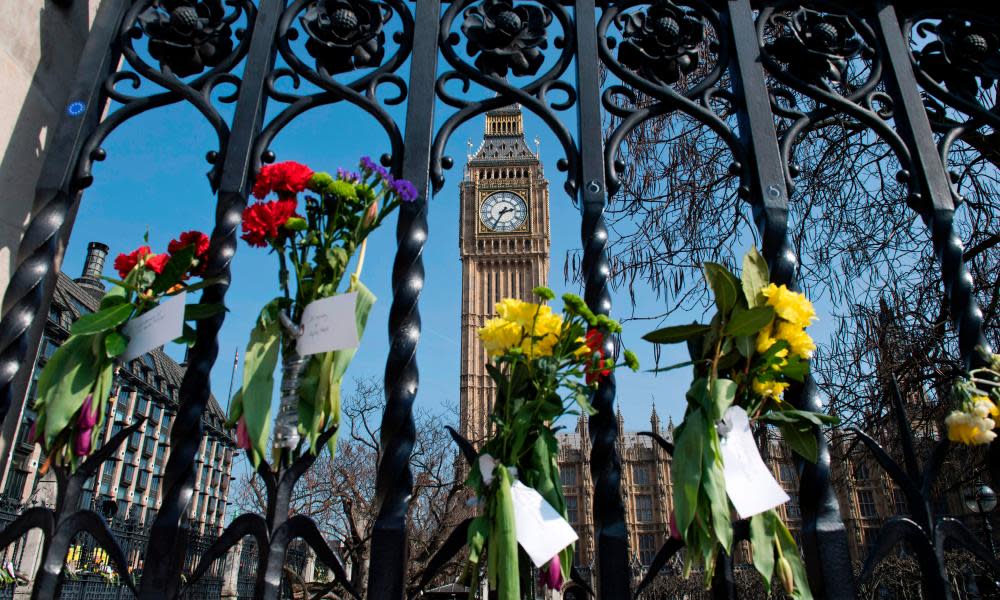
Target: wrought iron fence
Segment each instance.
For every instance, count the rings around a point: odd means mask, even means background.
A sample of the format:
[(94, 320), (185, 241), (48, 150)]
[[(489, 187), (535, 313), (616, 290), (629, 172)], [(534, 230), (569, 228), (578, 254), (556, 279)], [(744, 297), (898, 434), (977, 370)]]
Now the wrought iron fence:
[[(681, 114), (714, 131), (728, 145), (741, 196), (752, 213), (774, 281), (794, 286), (797, 260), (788, 236), (788, 198), (795, 193), (795, 150), (799, 134), (833, 115), (847, 115), (884, 140), (901, 166), (897, 178), (910, 190), (906, 202), (929, 230), (965, 362), (976, 363), (975, 347), (984, 343), (983, 327), (953, 223), (958, 196), (948, 175), (947, 152), (963, 128), (1000, 125), (996, 106), (984, 106), (980, 89), (999, 75), (997, 41), (998, 7), (969, 0), (948, 3), (874, 1), (612, 0), (380, 0), (102, 0), (73, 85), (70, 104), (51, 140), (37, 189), (36, 210), (22, 241), (4, 304), (0, 336), (0, 414), (23, 399), (64, 246), (95, 161), (104, 160), (103, 142), (122, 122), (178, 102), (193, 106), (217, 133), (218, 146), (208, 153), (210, 185), (218, 194), (207, 275), (222, 281), (204, 290), (202, 303), (224, 302), (240, 218), (253, 179), (263, 163), (276, 160), (270, 142), (293, 120), (316, 107), (345, 103), (368, 115), (384, 129), (392, 146), (382, 163), (417, 186), (421, 197), (399, 211), (385, 378), (385, 398), (368, 597), (399, 599), (405, 594), (407, 500), (413, 487), (409, 464), (419, 383), (420, 295), (425, 283), (422, 254), (427, 238), (427, 200), (443, 186), (453, 160), (443, 153), (456, 127), (494, 108), (517, 102), (549, 126), (561, 144), (565, 189), (580, 212), (586, 301), (599, 314), (610, 312), (608, 233), (603, 216), (609, 196), (619, 190), (620, 145), (631, 130), (654, 118)], [(195, 477), (195, 462), (209, 390), (209, 372), (217, 356), (222, 314), (199, 322), (170, 439), (172, 450), (163, 479), (163, 503), (149, 532), (137, 594), (143, 599), (180, 597), (193, 582), (181, 576), (190, 567), (186, 515)], [(591, 402), (599, 412), (590, 422), (597, 550), (596, 589), (601, 598), (627, 598), (631, 584), (614, 415), (615, 379), (603, 381)], [(802, 545), (813, 590), (824, 598), (853, 598), (856, 590), (840, 511), (830, 483), (830, 457), (826, 438), (817, 431), (820, 460), (801, 465)], [(122, 566), (134, 558), (92, 512), (74, 509), (80, 482), (63, 477), (59, 483), (66, 507), (31, 509), (0, 532), (0, 543), (10, 544), (31, 527), (41, 527), (49, 543), (34, 584), (35, 598), (72, 593), (75, 583), (60, 581), (67, 544), (84, 530)], [(301, 537), (340, 578), (344, 567), (310, 520), (271, 512), (265, 517), (247, 518), (203, 553), (216, 558), (249, 532), (256, 541), (255, 585), (240, 588), (241, 597), (277, 598), (290, 537)], [(908, 483), (909, 504), (926, 506), (919, 523), (908, 531), (924, 565), (940, 565), (941, 538), (959, 530), (934, 520), (925, 489)], [(950, 595), (944, 572), (936, 568), (924, 571), (925, 589), (937, 598)], [(943, 126), (928, 112), (927, 99), (966, 115), (966, 121)], [(809, 380), (791, 394), (800, 407), (821, 410), (815, 384)], [(720, 569), (713, 595), (732, 598), (731, 569)], [(909, 461), (903, 469), (879, 458), (893, 476), (916, 480), (922, 475)], [(713, 64), (697, 82), (686, 80), (696, 56)], [(845, 81), (845, 67), (860, 59), (867, 69), (860, 81)], [(123, 88), (151, 81), (163, 91), (136, 96)], [(1000, 485), (1000, 446), (993, 447), (990, 466), (994, 482)], [(602, 110), (619, 117), (617, 128), (604, 139)], [(405, 103), (405, 123), (397, 123), (385, 106)], [(914, 45), (911, 33), (919, 27), (933, 42)], [(472, 83), (490, 92), (486, 98), (467, 97)], [(613, 74), (621, 84), (602, 85), (603, 71)], [(218, 104), (233, 104), (233, 117), (226, 120)], [(962, 534), (959, 541), (980, 553), (975, 540)], [(442, 104), (448, 113), (442, 126), (434, 126)], [(171, 26), (194, 17), (198, 27)], [(195, 566), (194, 581), (210, 572)]]

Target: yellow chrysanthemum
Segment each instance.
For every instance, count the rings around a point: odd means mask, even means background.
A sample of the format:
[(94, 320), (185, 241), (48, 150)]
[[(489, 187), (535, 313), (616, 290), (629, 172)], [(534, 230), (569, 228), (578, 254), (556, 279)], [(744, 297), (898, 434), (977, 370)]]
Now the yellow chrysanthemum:
[(1000, 416), (1000, 410), (986, 395), (978, 395), (971, 398), (972, 406), (972, 412), (981, 418), (995, 417)]
[(779, 317), (802, 328), (809, 326), (816, 318), (815, 310), (812, 304), (803, 294), (791, 291), (784, 285), (778, 286), (772, 283), (762, 290), (762, 294), (766, 297), (768, 305), (772, 306)]
[(953, 411), (945, 420), (949, 440), (969, 445), (977, 445), (989, 443), (996, 439), (996, 434), (993, 430), (995, 423), (992, 419), (981, 418), (976, 415), (960, 411)]
[(554, 347), (558, 342), (563, 326), (562, 316), (549, 312), (544, 314), (540, 311), (534, 322), (534, 328), (531, 336), (527, 337), (522, 344), (522, 348), (529, 357), (551, 356)]
[(753, 390), (755, 393), (763, 397), (777, 399), (781, 397), (786, 389), (789, 387), (789, 383), (770, 381), (764, 381), (754, 380), (752, 384)]
[[(771, 335), (772, 331), (772, 327), (766, 327), (758, 333), (756, 344), (756, 351), (761, 354), (765, 353), (772, 346), (776, 343), (777, 339)], [(788, 356), (789, 351), (786, 347), (775, 354), (779, 358), (784, 358)]]
[(498, 315), (502, 318), (518, 324), (526, 329), (530, 328), (533, 322), (552, 315), (551, 307), (522, 301), (515, 299), (507, 298), (496, 304), (495, 308)]
[(498, 356), (521, 343), (523, 335), (523, 329), (517, 324), (502, 318), (495, 318), (487, 321), (484, 326), (478, 330), (478, 335), (490, 357)]
[(775, 335), (776, 339), (783, 340), (788, 342), (791, 353), (806, 359), (811, 358), (816, 348), (814, 341), (802, 327), (790, 322), (781, 321), (777, 324)]

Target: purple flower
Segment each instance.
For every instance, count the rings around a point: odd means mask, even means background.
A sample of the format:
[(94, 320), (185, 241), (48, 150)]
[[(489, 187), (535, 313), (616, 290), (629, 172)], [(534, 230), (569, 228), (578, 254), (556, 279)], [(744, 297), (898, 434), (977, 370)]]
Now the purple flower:
[(558, 591), (562, 589), (563, 583), (563, 578), (559, 555), (557, 554), (539, 571), (539, 578), (542, 586), (552, 590)]
[(97, 422), (97, 407), (93, 405), (93, 399), (92, 395), (88, 395), (85, 399), (81, 408), (77, 423), (80, 430), (87, 430), (88, 432), (96, 426)]
[(252, 448), (251, 442), (244, 417), (241, 417), (238, 422), (237, 429), (237, 446), (248, 451)]
[(79, 457), (87, 456), (91, 450), (91, 435), (92, 429), (78, 431), (75, 438), (73, 450), (75, 455)]
[(410, 181), (403, 179), (399, 179), (394, 181), (393, 181), (391, 185), (393, 192), (397, 194), (403, 202), (414, 202), (418, 196), (418, 192), (415, 186)]
[(351, 183), (355, 183), (359, 182), (361, 178), (359, 174), (355, 172), (348, 171), (342, 168), (338, 168), (337, 171), (338, 178), (344, 181)]
[(360, 161), (360, 165), (362, 169), (371, 172), (373, 172), (380, 168), (369, 156), (363, 156)]

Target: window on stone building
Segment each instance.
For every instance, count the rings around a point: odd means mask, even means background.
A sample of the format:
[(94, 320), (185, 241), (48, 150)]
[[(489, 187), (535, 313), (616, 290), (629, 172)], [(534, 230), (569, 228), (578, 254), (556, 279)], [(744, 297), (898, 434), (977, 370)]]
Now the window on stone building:
[(901, 489), (897, 488), (893, 488), (893, 498), (894, 510), (896, 514), (901, 515), (909, 514), (909, 513), (905, 496)]
[(779, 466), (780, 479), (785, 482), (795, 482), (796, 472), (794, 466), (786, 462), (782, 462)]
[(136, 430), (131, 434), (128, 445), (129, 450), (136, 451), (140, 447), (140, 443), (142, 435), (141, 431)]
[(801, 517), (801, 514), (799, 502), (799, 494), (796, 492), (788, 492), (790, 499), (786, 504), (786, 511), (788, 519), (796, 519)]
[(139, 478), (137, 482), (137, 487), (141, 489), (146, 489), (149, 478), (149, 472), (145, 470), (141, 470), (139, 473)]
[(648, 495), (636, 495), (635, 500), (636, 520), (639, 522), (652, 522), (653, 518), (653, 509), (652, 496)]
[(13, 499), (16, 501), (20, 501), (27, 479), (27, 472), (16, 469), (12, 469), (8, 474), (7, 483), (5, 487), (4, 494), (7, 498)]
[(865, 481), (870, 479), (870, 469), (866, 463), (861, 463), (856, 466), (854, 473), (856, 480), (861, 481)]
[(41, 355), (44, 359), (48, 360), (54, 354), (56, 350), (59, 346), (50, 339), (44, 337), (42, 346)]
[(571, 466), (561, 469), (560, 474), (561, 482), (563, 486), (577, 486), (577, 471), (576, 467)]
[(631, 468), (633, 478), (635, 485), (649, 485), (651, 480), (649, 465), (643, 464), (633, 464)]
[(656, 554), (655, 535), (651, 533), (640, 533), (638, 537), (639, 547), (639, 558), (642, 566), (647, 567), (651, 564)]
[(100, 490), (103, 495), (110, 495), (111, 487), (113, 480), (113, 474), (110, 470), (109, 472), (105, 474), (102, 480), (101, 486)]
[(154, 451), (155, 439), (150, 435), (145, 438), (143, 452), (147, 457), (151, 455)]
[(874, 518), (878, 516), (877, 514), (873, 492), (870, 490), (860, 490), (857, 494), (858, 499), (859, 513), (863, 518)]
[(567, 519), (571, 524), (575, 524), (579, 522), (578, 501), (576, 496), (566, 496)]
[(132, 482), (135, 475), (135, 468), (133, 465), (127, 464), (124, 468), (122, 472), (122, 477), (121, 479), (123, 488), (128, 486)]

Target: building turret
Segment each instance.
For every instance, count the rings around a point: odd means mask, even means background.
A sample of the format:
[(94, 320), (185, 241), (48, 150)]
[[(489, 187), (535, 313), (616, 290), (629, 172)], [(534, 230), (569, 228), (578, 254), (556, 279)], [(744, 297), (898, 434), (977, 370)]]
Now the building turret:
[(83, 270), (82, 276), (75, 281), (78, 285), (99, 298), (103, 297), (106, 291), (102, 278), (105, 264), (109, 250), (108, 246), (99, 242), (89, 242), (87, 249), (87, 254)]

